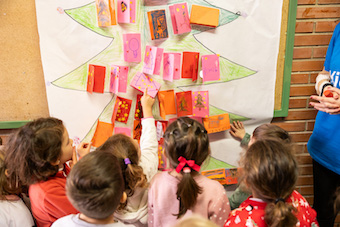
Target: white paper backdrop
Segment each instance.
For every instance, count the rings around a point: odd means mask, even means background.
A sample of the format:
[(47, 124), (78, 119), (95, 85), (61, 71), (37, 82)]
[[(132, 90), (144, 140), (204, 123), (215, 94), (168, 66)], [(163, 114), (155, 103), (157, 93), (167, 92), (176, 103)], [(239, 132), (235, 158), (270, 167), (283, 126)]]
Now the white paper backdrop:
[[(193, 0), (185, 2), (197, 4), (204, 3), (229, 11), (240, 16), (231, 22), (221, 25), (215, 29), (195, 34), (195, 38), (212, 52), (216, 53), (231, 62), (254, 71), (251, 75), (226, 81), (227, 82), (191, 87), (182, 87), (183, 90), (209, 90), (210, 104), (227, 112), (250, 119), (245, 122), (246, 131), (250, 133), (260, 124), (270, 122), (273, 115), (276, 66), (279, 47), (282, 1), (262, 0)], [(113, 97), (111, 93), (97, 94), (99, 93), (87, 94), (86, 89), (71, 89), (59, 85), (53, 82), (67, 75), (74, 75), (81, 65), (85, 65), (97, 57), (111, 45), (120, 45), (112, 43), (120, 40), (122, 32), (129, 32), (136, 31), (137, 27), (122, 25), (117, 25), (112, 29), (119, 32), (112, 32), (114, 38), (98, 34), (71, 17), (66, 11), (93, 4), (94, 0), (36, 0), (36, 6), (40, 44), (50, 115), (63, 120), (71, 137), (85, 138), (103, 111), (109, 104)], [(215, 134), (210, 137), (213, 157), (233, 165), (237, 165), (240, 150), (239, 142), (231, 138), (228, 131)], [(144, 44), (153, 44), (148, 38), (148, 30), (143, 25), (143, 14), (149, 9), (139, 5), (138, 9), (142, 25), (141, 29), (145, 31)], [(132, 99), (135, 92), (130, 87), (127, 93), (120, 96)], [(128, 124), (131, 125), (134, 111), (134, 103), (133, 103)], [(87, 78), (87, 71), (79, 70), (83, 78)], [(111, 63), (125, 64), (122, 60)], [(157, 6), (157, 7), (167, 9), (167, 5)], [(169, 27), (171, 27), (170, 17), (167, 17)], [(171, 28), (168, 34), (173, 37)], [(165, 53), (169, 46), (164, 45)], [(169, 1), (169, 3), (184, 1)], [(144, 3), (137, 0), (141, 5)], [(166, 86), (160, 89), (165, 90)]]

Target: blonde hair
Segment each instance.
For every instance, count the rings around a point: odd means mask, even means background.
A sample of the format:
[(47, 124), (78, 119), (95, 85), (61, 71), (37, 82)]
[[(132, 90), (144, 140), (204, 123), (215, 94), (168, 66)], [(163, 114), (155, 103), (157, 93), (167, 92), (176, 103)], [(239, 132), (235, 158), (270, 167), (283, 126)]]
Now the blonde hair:
[(195, 214), (187, 218), (184, 218), (178, 221), (173, 227), (218, 227), (216, 224), (209, 220), (198, 215), (195, 215)]

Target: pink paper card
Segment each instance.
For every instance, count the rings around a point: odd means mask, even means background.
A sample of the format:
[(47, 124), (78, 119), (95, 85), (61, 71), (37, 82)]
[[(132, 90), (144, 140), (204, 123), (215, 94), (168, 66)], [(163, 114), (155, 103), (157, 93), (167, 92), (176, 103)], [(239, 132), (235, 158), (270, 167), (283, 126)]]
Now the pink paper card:
[(202, 58), (202, 64), (203, 78), (203, 82), (210, 81), (216, 81), (220, 80), (220, 73), (219, 60), (219, 56), (215, 54), (216, 55), (203, 55)]
[(197, 92), (192, 92), (193, 114), (194, 117), (208, 117), (209, 115), (209, 96), (208, 91), (195, 91)]
[(143, 70), (144, 73), (152, 75), (152, 74), (156, 74), (159, 75), (162, 57), (163, 51), (163, 50), (164, 49), (146, 45), (148, 46), (146, 46), (144, 61)]
[(110, 90), (110, 92), (117, 94), (119, 92), (127, 93), (126, 92), (127, 86), (127, 82), (128, 72), (129, 70), (127, 66), (118, 66), (112, 65), (111, 68)]
[(166, 80), (171, 82), (173, 81), (174, 73), (174, 64), (175, 64), (174, 60), (174, 55), (169, 53), (164, 53), (163, 56), (163, 80)]
[(161, 64), (163, 53), (163, 48), (157, 48), (155, 63), (155, 67), (154, 72), (153, 74), (160, 75)]
[(129, 0), (130, 4), (130, 23), (135, 23), (136, 21), (136, 0)]
[(189, 17), (187, 3), (183, 2), (185, 3), (180, 3), (169, 6), (174, 33), (175, 34), (181, 34), (191, 32), (190, 20)]
[(130, 33), (126, 34), (123, 34), (124, 50), (124, 60), (127, 62), (141, 62), (141, 37), (140, 33)]
[(182, 53), (164, 53), (163, 56), (163, 79), (171, 82), (175, 79), (180, 79), (181, 71), (180, 73), (181, 54)]
[(111, 70), (110, 85), (110, 90), (108, 90), (112, 93), (116, 94), (118, 93), (119, 79), (119, 67), (117, 66), (111, 66)]
[(123, 127), (115, 127), (114, 130), (114, 134), (120, 134), (118, 133), (123, 134), (124, 134), (129, 137), (131, 137), (131, 128)]
[(145, 88), (148, 87), (148, 94), (152, 97), (154, 98), (158, 92), (160, 88), (161, 84), (160, 84), (151, 78), (150, 78), (144, 74), (139, 72), (137, 72), (137, 73), (133, 78), (130, 84), (132, 87), (142, 92), (144, 92)]
[(174, 55), (174, 64), (175, 68), (174, 69), (174, 74), (173, 79), (175, 80), (179, 80), (181, 76), (181, 53), (173, 53)]
[(118, 0), (117, 3), (117, 17), (118, 23), (135, 23), (136, 13), (136, 0)]

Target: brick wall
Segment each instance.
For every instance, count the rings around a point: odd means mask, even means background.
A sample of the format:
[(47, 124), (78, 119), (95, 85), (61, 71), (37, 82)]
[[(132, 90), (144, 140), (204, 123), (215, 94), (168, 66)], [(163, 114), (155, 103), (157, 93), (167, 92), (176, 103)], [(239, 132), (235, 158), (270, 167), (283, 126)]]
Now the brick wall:
[[(315, 94), (315, 79), (319, 71), (323, 70), (323, 65), (328, 45), (335, 27), (340, 17), (340, 0), (298, 0), (295, 37), (291, 78), (290, 95), (288, 116), (284, 118), (274, 118), (273, 123), (289, 131), (293, 138), (297, 146), (297, 154), (300, 166), (300, 175), (297, 185), (297, 189), (312, 205), (313, 201), (313, 191), (312, 160), (307, 151), (306, 144), (313, 130), (315, 120), (316, 112), (313, 108), (309, 107), (309, 99), (310, 95)], [(340, 226), (340, 215), (338, 215), (335, 226)]]

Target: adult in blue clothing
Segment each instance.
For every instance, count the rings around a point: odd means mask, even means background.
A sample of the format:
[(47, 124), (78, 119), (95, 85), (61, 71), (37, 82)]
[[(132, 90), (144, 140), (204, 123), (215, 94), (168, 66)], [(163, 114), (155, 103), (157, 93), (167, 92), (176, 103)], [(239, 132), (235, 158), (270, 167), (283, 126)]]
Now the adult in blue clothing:
[[(319, 110), (315, 122), (314, 130), (308, 142), (307, 147), (310, 154), (313, 159), (314, 193), (314, 208), (317, 212), (317, 219), (321, 227), (330, 227), (334, 226), (335, 214), (333, 206), (336, 189), (340, 184), (340, 113), (340, 104), (339, 99), (340, 77), (340, 24), (338, 24), (335, 29), (327, 51), (324, 67), (323, 71), (319, 73), (316, 82), (315, 88), (320, 97), (312, 96), (311, 98), (321, 102), (310, 104)], [(325, 97), (324, 92), (329, 89), (333, 93), (333, 97)]]

